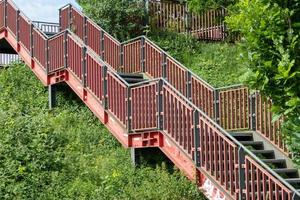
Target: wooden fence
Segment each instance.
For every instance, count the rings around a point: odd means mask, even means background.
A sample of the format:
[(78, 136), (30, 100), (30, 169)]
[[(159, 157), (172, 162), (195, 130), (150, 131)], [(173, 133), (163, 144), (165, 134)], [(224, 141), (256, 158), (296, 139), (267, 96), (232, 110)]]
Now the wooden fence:
[(200, 14), (196, 14), (192, 12), (190, 12), (186, 3), (163, 2), (158, 0), (150, 0), (148, 5), (149, 9), (149, 23), (151, 27), (155, 29), (175, 31), (175, 32), (184, 33), (184, 32), (189, 33), (199, 39), (204, 40), (224, 40), (226, 37), (226, 29), (224, 21), (224, 17), (226, 16), (226, 9), (222, 8), (214, 10), (209, 10), (204, 12)]

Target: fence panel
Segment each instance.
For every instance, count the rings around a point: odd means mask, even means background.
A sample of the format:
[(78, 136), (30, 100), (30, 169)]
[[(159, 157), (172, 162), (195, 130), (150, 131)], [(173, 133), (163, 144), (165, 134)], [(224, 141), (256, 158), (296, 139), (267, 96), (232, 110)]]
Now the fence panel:
[(19, 37), (20, 41), (24, 46), (27, 50), (28, 51), (30, 51), (31, 29), (31, 24), (29, 20), (24, 16), (21, 14), (19, 18)]
[(127, 86), (118, 79), (114, 74), (109, 71), (108, 72), (107, 79), (107, 84), (108, 92), (107, 97), (108, 95), (108, 109), (114, 116), (120, 120), (123, 125), (126, 125), (127, 119), (127, 108), (128, 94), (128, 90)]
[(7, 2), (7, 26), (8, 28), (13, 34), (15, 37), (17, 34), (17, 8), (14, 7), (10, 1), (8, 4)]
[(191, 85), (191, 100), (195, 105), (206, 113), (209, 117), (213, 118), (215, 117), (214, 108), (214, 91), (213, 89), (209, 87), (202, 81), (197, 78), (193, 75), (192, 74)]
[(85, 37), (84, 28), (85, 23), (84, 20), (84, 16), (73, 7), (71, 9), (71, 31), (77, 35), (80, 39), (84, 41)]
[(1, 1), (0, 4), (0, 29), (2, 29), (5, 25), (5, 15), (4, 17), (5, 13), (5, 5), (4, 1)]
[(233, 196), (237, 197), (238, 187), (238, 180), (239, 182), (238, 173), (238, 147), (225, 136), (222, 132), (215, 128), (213, 124), (204, 117), (200, 116), (199, 122), (200, 134), (200, 159), (201, 167), (205, 169), (208, 173), (214, 177), (217, 182)]
[(186, 95), (187, 81), (187, 71), (178, 64), (173, 58), (167, 57), (167, 70), (166, 77), (169, 83), (182, 93), (184, 95)]
[(68, 63), (68, 67), (80, 81), (83, 77), (83, 58), (84, 60), (83, 53), (83, 47), (69, 35), (68, 36), (68, 44), (67, 42), (68, 50), (68, 58), (67, 56)]
[(19, 56), (15, 54), (4, 54), (0, 53), (0, 66), (3, 66), (11, 64), (13, 62), (15, 62), (19, 60)]
[(257, 162), (248, 156), (247, 155), (245, 159), (246, 191), (245, 189), (246, 196), (246, 200), (254, 200), (258, 199), (265, 200), (273, 200), (277, 199), (284, 200), (292, 200), (292, 191), (282, 184), (278, 179), (273, 176), (267, 171), (262, 168)]
[(87, 23), (87, 45), (94, 51), (99, 55), (103, 55), (102, 54), (101, 48), (102, 50), (101, 43), (101, 29), (94, 24), (91, 20), (88, 20)]
[(116, 70), (119, 71), (121, 67), (120, 64), (120, 60), (121, 46), (119, 42), (117, 41), (112, 37), (106, 33), (105, 32), (104, 39), (104, 60), (111, 66)]
[(163, 87), (163, 95), (164, 101), (163, 110), (164, 116), (163, 114), (164, 128), (165, 132), (171, 136), (192, 158), (193, 154), (192, 150), (194, 147), (194, 141), (193, 126), (192, 128), (193, 122), (193, 108), (187, 104), (183, 99), (167, 86), (165, 84)]
[(55, 37), (50, 39), (48, 45), (49, 43), (49, 72), (52, 72), (65, 67), (64, 64), (64, 54), (65, 56), (64, 47), (64, 34), (62, 33)]
[[(45, 69), (46, 69), (46, 51), (47, 51), (46, 47), (46, 43), (47, 39), (35, 28), (33, 30), (33, 56), (40, 65)], [(55, 58), (51, 57), (51, 56), (49, 57), (55, 60), (57, 59)], [(53, 49), (52, 50), (53, 52)], [(51, 59), (50, 60), (51, 62)]]
[(68, 6), (69, 7), (65, 7), (61, 10), (60, 11), (60, 27), (61, 31), (64, 30), (68, 29), (69, 27), (70, 22), (69, 19), (69, 11), (70, 7)]
[(124, 45), (123, 58), (124, 56), (123, 71), (126, 73), (137, 73), (142, 71), (141, 68), (141, 40), (136, 40), (138, 41), (131, 42), (127, 44)]
[(261, 134), (271, 142), (285, 152), (287, 152), (286, 140), (287, 140), (286, 136), (281, 130), (281, 125), (283, 120), (282, 118), (276, 121), (277, 122), (272, 122), (273, 115), (271, 111), (272, 104), (272, 100), (263, 97), (259, 94), (257, 94), (256, 97), (256, 128), (257, 132)]
[(163, 62), (163, 56), (162, 52), (147, 41), (145, 43), (145, 72), (149, 75), (154, 78), (162, 77), (163, 75), (163, 70), (162, 66)]
[(55, 23), (46, 22), (36, 21), (31, 22), (38, 28), (46, 34), (53, 35), (59, 32), (60, 26), (59, 24)]
[(102, 69), (103, 71), (103, 66), (101, 63), (88, 53), (87, 52), (86, 59), (86, 64), (87, 82), (87, 87), (98, 99), (98, 100), (102, 101), (103, 91), (103, 84), (102, 86), (103, 80), (103, 74)]
[(249, 117), (248, 119), (249, 113), (249, 89), (245, 87), (240, 88), (224, 90), (225, 91), (220, 91), (219, 98), (220, 96), (219, 106), (220, 118), (220, 122), (221, 126), (227, 130), (234, 130), (249, 129)]
[(137, 131), (138, 130), (149, 129), (153, 129), (157, 127), (157, 122), (156, 118), (157, 114), (157, 103), (156, 99), (157, 95), (157, 83), (152, 83), (152, 84), (135, 88), (132, 88), (131, 96), (132, 98), (131, 104), (132, 112), (132, 129)]

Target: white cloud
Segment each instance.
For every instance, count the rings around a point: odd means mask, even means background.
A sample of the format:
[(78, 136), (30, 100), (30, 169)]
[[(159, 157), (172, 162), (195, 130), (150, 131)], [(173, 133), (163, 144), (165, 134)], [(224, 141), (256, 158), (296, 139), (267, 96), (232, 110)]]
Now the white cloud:
[(60, 8), (69, 3), (71, 3), (76, 6), (79, 7), (75, 0), (14, 0), (14, 1), (20, 10), (27, 16), (32, 20), (38, 21), (57, 22), (59, 21), (59, 16), (58, 12), (59, 8)]

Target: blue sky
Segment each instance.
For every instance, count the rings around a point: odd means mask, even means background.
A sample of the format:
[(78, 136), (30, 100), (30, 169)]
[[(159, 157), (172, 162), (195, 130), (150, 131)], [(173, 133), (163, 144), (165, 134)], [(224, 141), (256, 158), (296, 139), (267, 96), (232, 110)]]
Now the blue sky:
[(75, 0), (12, 0), (16, 3), (20, 10), (22, 10), (25, 14), (27, 16), (32, 20), (41, 21), (54, 22), (58, 22), (58, 9), (67, 4), (70, 3), (79, 7)]

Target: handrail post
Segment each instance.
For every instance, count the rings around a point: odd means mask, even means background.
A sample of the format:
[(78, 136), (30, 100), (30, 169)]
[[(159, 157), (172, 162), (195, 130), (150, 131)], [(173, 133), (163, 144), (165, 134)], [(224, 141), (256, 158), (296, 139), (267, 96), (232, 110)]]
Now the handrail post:
[(20, 32), (19, 34), (20, 30), (20, 25), (19, 21), (21, 20), (19, 20), (20, 14), (20, 10), (17, 10), (16, 15), (16, 34), (17, 42), (21, 41), (20, 40)]
[(105, 33), (102, 29), (100, 35), (101, 38), (100, 41), (100, 48), (101, 46), (100, 53), (100, 57), (104, 62), (105, 58), (104, 57), (105, 53), (104, 50), (105, 52), (104, 44), (105, 46), (104, 42), (105, 43), (104, 39)]
[(157, 86), (157, 112), (158, 110), (157, 115), (157, 124), (158, 130), (163, 130), (163, 122), (164, 124), (163, 117), (163, 103), (164, 105), (163, 99), (164, 101), (163, 96), (163, 84), (164, 84), (162, 79), (160, 79)]
[(163, 52), (163, 56), (161, 57), (163, 57), (162, 64), (162, 77), (166, 79), (168, 78), (166, 78), (167, 76), (167, 57), (166, 53)]
[(106, 65), (104, 65), (102, 69), (103, 77), (102, 82), (103, 82), (102, 86), (103, 84), (103, 90), (102, 103), (105, 111), (106, 110), (108, 109), (108, 85), (107, 81), (108, 83), (107, 73), (108, 69)]
[(7, 0), (4, 0), (4, 27), (7, 27), (7, 2), (8, 4)]
[(192, 85), (192, 75), (190, 71), (187, 71), (187, 75), (186, 73), (187, 78), (186, 89), (187, 93), (186, 96), (190, 101), (192, 100), (192, 96), (191, 91), (192, 93), (192, 87), (191, 89)]
[(256, 101), (257, 95), (256, 91), (253, 95), (252, 93), (249, 97), (250, 99), (250, 103), (249, 107), (250, 106), (249, 110), (250, 110), (249, 116), (250, 128), (251, 130), (256, 131)]
[(33, 35), (34, 30), (34, 26), (35, 25), (31, 24), (30, 29), (30, 51), (32, 59), (34, 56), (34, 33)]
[(88, 17), (84, 16), (84, 35), (83, 40), (85, 45), (87, 45), (88, 41), (88, 37), (87, 32), (88, 34), (87, 25), (87, 18)]
[(59, 32), (63, 31), (62, 30), (62, 13), (61, 15), (62, 11), (62, 8), (60, 8), (59, 11)]
[(219, 110), (220, 102), (220, 91), (218, 90), (214, 90), (214, 112), (215, 120), (217, 124), (220, 124), (220, 108)]
[(199, 118), (200, 116), (199, 111), (195, 110), (194, 113), (194, 118), (193, 122), (194, 132), (194, 159), (196, 166), (196, 167), (200, 167), (201, 165), (200, 157), (200, 153), (199, 149), (200, 147), (200, 129)]
[(71, 3), (68, 8), (68, 24), (69, 30), (73, 31), (72, 30), (72, 8)]
[(131, 88), (132, 87), (128, 86), (127, 93), (127, 133), (130, 133), (132, 128), (131, 124), (132, 118), (132, 109), (131, 104), (132, 100), (131, 95)]
[(64, 67), (67, 68), (68, 66), (68, 33), (69, 32), (65, 31), (64, 36)]
[(120, 60), (121, 72), (124, 72), (125, 71), (124, 64), (124, 44), (121, 44), (120, 47)]
[(243, 190), (245, 189), (245, 165), (244, 167), (245, 163), (245, 153), (243, 148), (241, 147), (239, 147), (238, 152), (238, 165), (239, 181), (239, 199), (242, 200), (244, 199), (244, 194)]
[(48, 76), (49, 72), (49, 67), (50, 63), (49, 56), (49, 40), (47, 39), (45, 40), (46, 46), (45, 50), (46, 58), (46, 73)]
[(86, 66), (87, 68), (86, 63), (86, 59), (87, 49), (88, 48), (84, 47), (82, 49), (82, 61), (81, 59), (82, 63), (82, 84), (85, 89), (87, 84), (86, 79), (87, 76), (86, 71), (87, 71)]
[(146, 71), (146, 66), (144, 65), (146, 65), (145, 61), (146, 63), (146, 55), (145, 42), (146, 42), (144, 37), (142, 37), (141, 40), (141, 72), (145, 73)]

